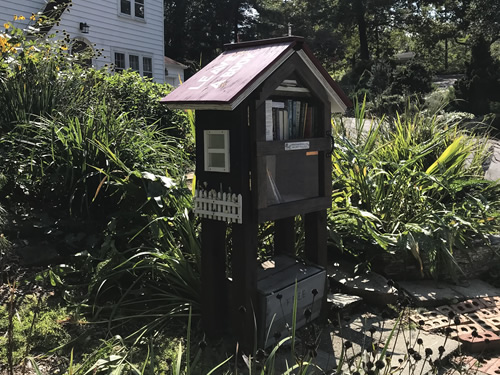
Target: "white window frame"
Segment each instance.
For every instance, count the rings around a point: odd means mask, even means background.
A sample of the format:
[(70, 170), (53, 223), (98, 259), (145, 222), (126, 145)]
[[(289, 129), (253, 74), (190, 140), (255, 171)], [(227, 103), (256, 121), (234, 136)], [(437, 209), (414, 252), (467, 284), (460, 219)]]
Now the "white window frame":
[[(144, 76), (144, 58), (151, 58), (151, 71), (146, 73), (151, 73), (154, 79), (154, 60), (152, 55), (130, 50), (125, 50), (117, 48), (112, 50), (113, 64), (115, 64), (116, 53), (124, 54), (125, 58), (125, 66), (123, 70), (131, 69), (130, 63), (130, 56), (137, 56), (139, 60), (139, 68), (138, 73), (142, 76)], [(133, 69), (132, 69), (132, 70), (137, 71)]]
[(136, 15), (135, 9), (136, 7), (136, 1), (141, 1), (139, 0), (125, 0), (123, 1), (128, 1), (130, 4), (130, 14), (122, 12), (121, 4), (122, 0), (117, 0), (118, 2), (118, 14), (121, 16), (129, 18), (136, 20), (143, 21), (146, 19), (146, 0), (145, 0), (141, 3), (140, 3), (143, 7), (143, 16), (141, 17)]
[[(129, 68), (133, 70), (139, 72), (141, 71), (140, 67), (141, 63), (141, 59), (139, 55), (131, 54), (128, 55)], [(136, 60), (137, 66), (134, 67), (132, 63), (132, 59), (135, 58), (136, 58)]]
[[(230, 159), (229, 130), (204, 130), (204, 163), (205, 171), (210, 172), (221, 172), (230, 173)], [(209, 139), (210, 135), (224, 135), (224, 144), (223, 148), (209, 148)], [(214, 166), (210, 164), (210, 155), (215, 154), (224, 154), (224, 166), (220, 167)]]
[[(123, 52), (119, 52), (117, 51), (113, 53), (113, 63), (115, 66), (115, 71), (121, 72), (122, 71), (127, 69), (127, 55)], [(123, 55), (123, 61), (124, 65), (122, 68), (120, 65), (119, 70), (116, 70), (116, 65), (117, 67), (116, 60), (117, 62), (116, 56), (118, 54)]]
[[(143, 69), (142, 71), (142, 75), (145, 77), (153, 78), (153, 61), (152, 57), (148, 56), (142, 56), (141, 60), (142, 62)], [(150, 66), (151, 70), (145, 70), (145, 59), (150, 59), (151, 63)], [(148, 73), (152, 76), (148, 77), (150, 76), (145, 74)]]

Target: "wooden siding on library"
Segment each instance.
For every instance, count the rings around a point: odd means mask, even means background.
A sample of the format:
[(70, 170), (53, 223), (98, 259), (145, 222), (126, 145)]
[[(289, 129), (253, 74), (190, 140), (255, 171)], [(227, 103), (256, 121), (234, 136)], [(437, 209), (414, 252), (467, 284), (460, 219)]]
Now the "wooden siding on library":
[(330, 144), (329, 145), (330, 149), (328, 152), (324, 153), (324, 157), (320, 158), (320, 171), (324, 171), (323, 175), (320, 172), (320, 179), (319, 183), (320, 189), (320, 194), (327, 197), (331, 197), (332, 191), (332, 158), (329, 152), (334, 146), (333, 142), (334, 142), (331, 131), (331, 117), (330, 108), (324, 106), (324, 112), (323, 117), (328, 120), (324, 122), (327, 123), (325, 130), (325, 134)]
[[(222, 185), (222, 191), (227, 192), (230, 186), (232, 193), (241, 194), (244, 184), (248, 185), (248, 169), (243, 168), (244, 159), (249, 159), (249, 144), (248, 126), (242, 126), (247, 124), (248, 120), (248, 110), (246, 104), (242, 104), (235, 111), (215, 111), (211, 110), (203, 111), (197, 111), (196, 116), (196, 124), (195, 128), (196, 136), (196, 144), (197, 150), (204, 150), (204, 138), (203, 134), (204, 130), (229, 130), (230, 168), (230, 173), (205, 171), (204, 156), (203, 152), (198, 152), (196, 159), (196, 167), (197, 183), (203, 188), (209, 190), (213, 189), (220, 191)], [(204, 185), (205, 181), (207, 184), (206, 188)]]

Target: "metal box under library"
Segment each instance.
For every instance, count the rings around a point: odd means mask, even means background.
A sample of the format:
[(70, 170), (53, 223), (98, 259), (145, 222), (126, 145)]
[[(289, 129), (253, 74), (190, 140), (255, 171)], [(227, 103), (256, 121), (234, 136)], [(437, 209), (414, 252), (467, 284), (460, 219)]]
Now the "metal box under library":
[(305, 264), (289, 256), (277, 256), (271, 262), (267, 262), (259, 270), (257, 276), (257, 289), (260, 308), (261, 328), (258, 340), (267, 347), (288, 336), (292, 333), (294, 299), (296, 294), (297, 304), (296, 327), (300, 328), (320, 315), (326, 283), (326, 270), (316, 265)]

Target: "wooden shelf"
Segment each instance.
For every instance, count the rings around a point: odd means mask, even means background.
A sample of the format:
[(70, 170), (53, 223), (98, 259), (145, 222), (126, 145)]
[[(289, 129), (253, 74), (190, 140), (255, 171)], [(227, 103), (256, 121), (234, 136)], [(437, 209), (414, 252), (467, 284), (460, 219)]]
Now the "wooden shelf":
[(331, 207), (331, 197), (322, 197), (312, 198), (273, 205), (268, 207), (259, 209), (258, 212), (258, 222), (272, 221), (297, 215), (310, 213), (329, 208)]

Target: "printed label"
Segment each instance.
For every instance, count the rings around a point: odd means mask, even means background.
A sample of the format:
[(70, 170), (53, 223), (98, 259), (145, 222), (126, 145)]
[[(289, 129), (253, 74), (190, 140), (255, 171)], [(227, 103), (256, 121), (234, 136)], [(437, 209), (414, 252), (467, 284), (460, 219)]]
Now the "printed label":
[(301, 150), (305, 150), (310, 148), (310, 142), (308, 141), (304, 141), (302, 142), (289, 142), (285, 143), (285, 151)]

